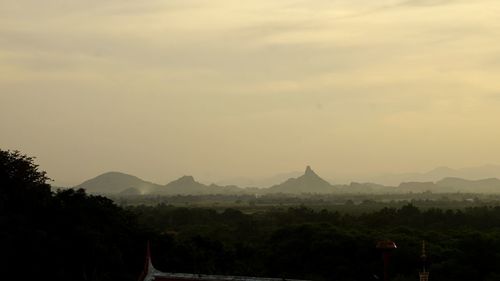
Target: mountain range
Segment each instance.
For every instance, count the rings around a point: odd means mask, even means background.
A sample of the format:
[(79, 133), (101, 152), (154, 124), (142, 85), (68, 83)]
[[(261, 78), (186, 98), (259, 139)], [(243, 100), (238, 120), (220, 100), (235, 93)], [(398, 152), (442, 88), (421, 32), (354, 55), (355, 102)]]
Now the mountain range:
[(295, 178), (290, 178), (279, 184), (274, 185), (268, 188), (259, 188), (251, 187), (243, 188), (233, 185), (222, 185), (212, 184), (208, 185), (198, 182), (191, 176), (183, 176), (165, 185), (161, 185), (146, 181), (134, 176), (118, 172), (108, 172), (86, 181), (74, 187), (77, 189), (82, 188), (91, 193), (104, 194), (137, 195), (145, 194), (174, 195), (178, 194), (183, 195), (216, 194), (251, 194), (274, 193), (330, 193), (335, 191), (335, 187), (317, 175), (308, 165), (303, 175)]
[(470, 180), (479, 180), (487, 178), (500, 178), (500, 165), (490, 165), (460, 168), (456, 169), (444, 166), (438, 167), (429, 171), (420, 173), (383, 174), (369, 177), (362, 177), (363, 181), (370, 182), (374, 182), (385, 185), (396, 186), (404, 182), (436, 182), (446, 178), (460, 178)]
[(297, 177), (293, 177), (267, 188), (256, 188), (252, 187), (242, 188), (235, 185), (222, 185), (212, 184), (208, 185), (198, 182), (191, 176), (184, 176), (167, 184), (162, 185), (143, 180), (134, 176), (118, 172), (108, 172), (86, 181), (74, 187), (84, 189), (91, 193), (101, 194), (136, 195), (148, 194), (167, 195), (190, 195), (213, 194), (259, 194), (280, 193), (291, 194), (314, 193), (318, 194), (331, 193), (395, 193), (424, 192), (428, 191), (437, 193), (452, 192), (491, 193), (500, 193), (500, 180), (496, 178), (491, 178), (475, 180), (471, 180), (455, 177), (446, 177), (436, 181), (408, 181), (395, 185), (384, 185), (372, 183), (360, 183), (354, 182), (344, 185), (333, 185), (316, 174), (311, 167), (307, 166), (304, 173)]
[(108, 172), (86, 181), (81, 184), (74, 187), (75, 189), (84, 188), (88, 193), (105, 194), (135, 195), (152, 194), (164, 195), (187, 194), (214, 194), (241, 193), (245, 190), (236, 186), (219, 186), (214, 184), (206, 185), (198, 182), (191, 176), (184, 176), (165, 185), (160, 185), (146, 181), (134, 176), (118, 172)]

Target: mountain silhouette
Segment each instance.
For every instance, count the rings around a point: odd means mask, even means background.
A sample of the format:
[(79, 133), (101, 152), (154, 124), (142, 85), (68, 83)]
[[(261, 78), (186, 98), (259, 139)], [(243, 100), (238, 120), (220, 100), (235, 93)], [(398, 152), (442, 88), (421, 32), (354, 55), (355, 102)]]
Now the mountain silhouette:
[(148, 193), (157, 188), (161, 186), (141, 179), (135, 176), (119, 172), (108, 172), (86, 181), (74, 187), (75, 189), (84, 188), (88, 193), (107, 194), (114, 194), (122, 192), (129, 193), (133, 189), (140, 194)]
[(190, 176), (183, 176), (178, 179), (171, 182), (155, 190), (155, 193), (162, 194), (203, 194), (207, 192), (207, 186), (194, 180), (194, 177)]
[(399, 188), (402, 190), (414, 192), (421, 192), (430, 191), (438, 193), (462, 192), (475, 193), (500, 193), (500, 180), (496, 178), (491, 178), (476, 180), (470, 180), (461, 178), (453, 177), (448, 177), (435, 182), (404, 182), (399, 185)]
[[(126, 196), (145, 194), (172, 195), (190, 195), (213, 194), (228, 194), (243, 193), (247, 190), (234, 186), (221, 186), (213, 184), (207, 185), (198, 182), (191, 176), (183, 176), (165, 185), (161, 185), (145, 181), (135, 176), (119, 172), (107, 172), (73, 187), (75, 189), (84, 188), (88, 193), (99, 194), (114, 194)], [(254, 192), (254, 189), (250, 189)]]
[[(233, 185), (222, 186), (215, 184), (207, 185), (196, 181), (193, 176), (183, 176), (165, 185), (161, 185), (143, 180), (135, 176), (119, 172), (108, 172), (86, 181), (74, 187), (75, 189), (82, 188), (90, 193), (99, 194), (114, 194), (122, 196), (129, 196), (145, 194), (170, 195), (196, 195), (219, 194), (263, 194), (282, 193), (286, 194), (319, 193), (391, 193), (424, 192), (429, 191), (438, 193), (457, 192), (484, 193), (500, 193), (500, 180), (496, 178), (490, 178), (475, 180), (470, 180), (457, 177), (446, 177), (436, 181), (413, 181), (403, 182), (396, 186), (388, 186), (371, 183), (360, 183), (352, 182), (348, 185), (332, 185), (314, 172), (311, 167), (307, 166), (304, 173), (300, 176), (295, 178), (290, 178), (283, 182), (267, 188), (243, 188)], [(450, 169), (444, 167), (435, 170), (445, 171)]]
[(219, 194), (238, 194), (245, 193), (245, 189), (234, 186), (221, 186), (214, 184), (206, 185), (196, 181), (193, 176), (183, 176), (169, 183), (164, 186), (160, 186), (151, 192), (152, 194), (167, 195), (196, 195)]
[(396, 186), (401, 183), (410, 182), (436, 182), (446, 178), (457, 178), (469, 180), (480, 180), (490, 178), (500, 178), (500, 165), (493, 165), (486, 165), (473, 167), (469, 167), (456, 169), (444, 166), (438, 167), (432, 170), (422, 173), (387, 174), (364, 178), (363, 180), (377, 183), (385, 185)]
[(280, 184), (270, 187), (266, 192), (273, 193), (328, 193), (334, 191), (335, 189), (331, 184), (320, 177), (314, 172), (310, 166), (307, 166), (305, 171), (303, 175), (299, 177), (295, 178), (291, 178)]
[(441, 189), (445, 189), (451, 192), (456, 191), (468, 192), (479, 193), (496, 193), (500, 192), (500, 180), (496, 178), (490, 178), (478, 180), (465, 180), (467, 179), (448, 177), (436, 182), (436, 186)]

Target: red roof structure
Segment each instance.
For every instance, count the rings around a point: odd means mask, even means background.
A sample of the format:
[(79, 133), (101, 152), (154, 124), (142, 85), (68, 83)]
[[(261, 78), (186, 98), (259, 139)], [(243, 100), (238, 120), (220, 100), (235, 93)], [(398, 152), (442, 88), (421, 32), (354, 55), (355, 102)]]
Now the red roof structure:
[(170, 273), (162, 272), (154, 268), (151, 258), (149, 242), (147, 246), (147, 251), (145, 265), (144, 270), (138, 280), (139, 281), (307, 281), (305, 280), (288, 279), (280, 278), (250, 277), (242, 276), (209, 275), (203, 274), (177, 273)]

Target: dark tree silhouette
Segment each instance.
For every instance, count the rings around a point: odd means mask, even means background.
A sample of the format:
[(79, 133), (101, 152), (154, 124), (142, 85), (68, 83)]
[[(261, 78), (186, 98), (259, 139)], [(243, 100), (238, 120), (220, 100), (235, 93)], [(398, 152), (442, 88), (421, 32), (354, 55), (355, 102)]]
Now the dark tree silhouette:
[(87, 195), (84, 190), (63, 190), (52, 192), (45, 172), (40, 170), (32, 158), (15, 151), (0, 150), (0, 279), (10, 280), (135, 280), (141, 268), (143, 253), (143, 246), (146, 240), (145, 236), (135, 222), (135, 216), (119, 207), (105, 197)]
[(49, 179), (44, 171), (40, 171), (34, 162), (34, 158), (24, 155), (17, 151), (0, 150), (0, 212), (6, 212), (21, 211), (28, 212), (40, 207), (40, 204), (46, 204), (51, 195), (50, 186), (48, 183)]

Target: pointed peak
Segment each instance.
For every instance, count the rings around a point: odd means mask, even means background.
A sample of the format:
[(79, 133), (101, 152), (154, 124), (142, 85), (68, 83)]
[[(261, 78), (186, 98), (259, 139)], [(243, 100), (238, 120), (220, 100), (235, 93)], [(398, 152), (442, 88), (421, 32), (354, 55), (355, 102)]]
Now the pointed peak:
[(308, 175), (316, 175), (315, 173), (309, 165), (306, 167), (305, 173), (303, 174)]

